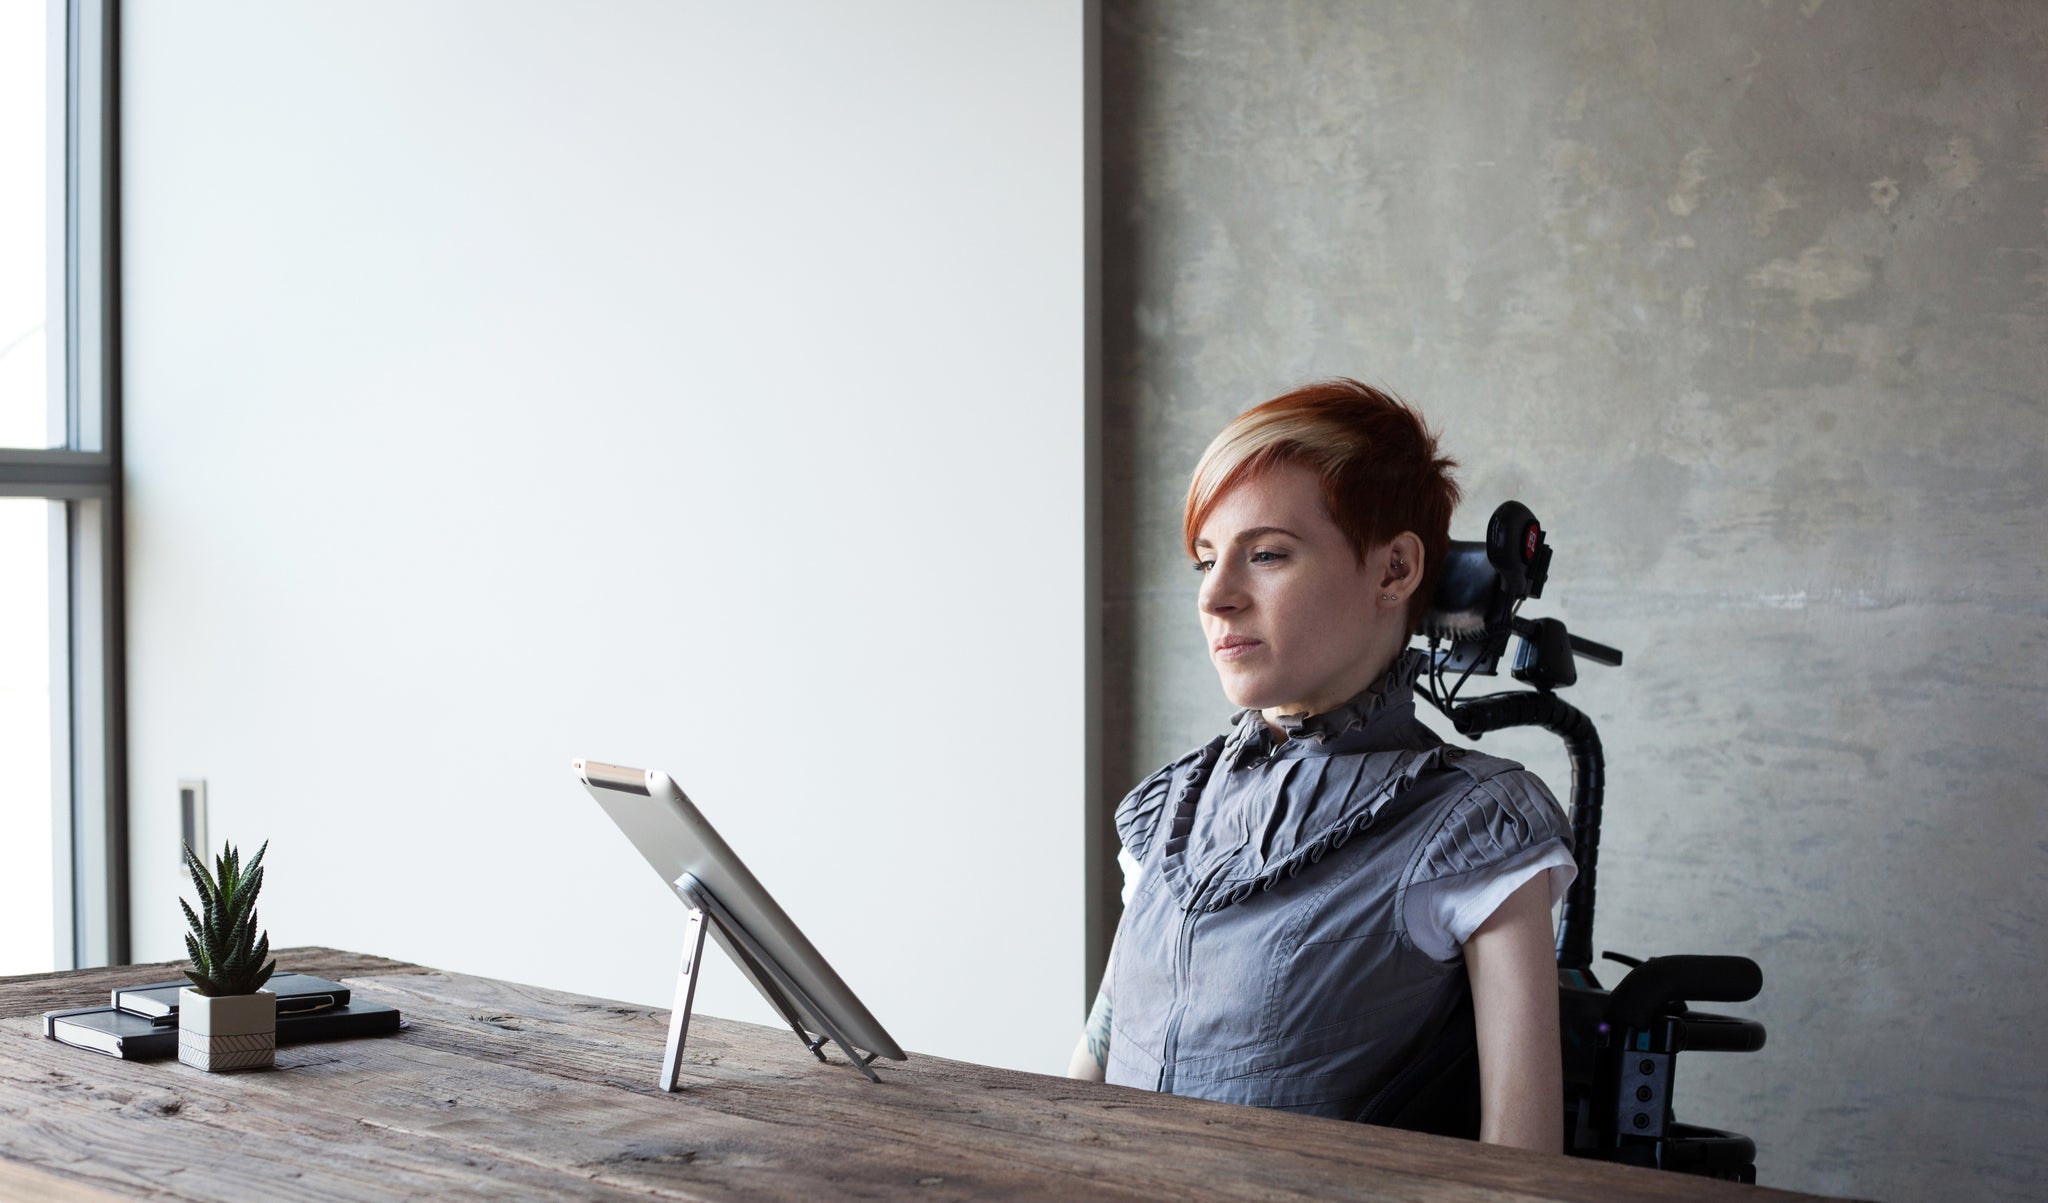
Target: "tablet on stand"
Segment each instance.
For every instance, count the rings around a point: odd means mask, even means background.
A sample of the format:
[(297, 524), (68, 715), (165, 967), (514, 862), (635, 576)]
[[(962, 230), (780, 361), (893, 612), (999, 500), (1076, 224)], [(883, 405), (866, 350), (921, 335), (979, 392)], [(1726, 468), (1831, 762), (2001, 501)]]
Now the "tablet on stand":
[(851, 1065), (871, 1081), (880, 1082), (870, 1066), (878, 1056), (900, 1061), (908, 1058), (673, 781), (664, 773), (580, 759), (571, 762), (579, 780), (660, 876), (690, 909), (660, 1081), (663, 1091), (676, 1091), (697, 976), (707, 936), (715, 940), (818, 1060), (825, 1061), (824, 1044), (837, 1044)]

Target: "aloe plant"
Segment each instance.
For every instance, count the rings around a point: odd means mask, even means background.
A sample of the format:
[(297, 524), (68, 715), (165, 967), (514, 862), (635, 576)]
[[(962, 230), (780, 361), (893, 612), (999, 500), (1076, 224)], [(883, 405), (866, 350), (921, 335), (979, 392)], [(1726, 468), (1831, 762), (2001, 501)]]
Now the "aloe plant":
[(269, 947), (267, 932), (259, 933), (255, 902), (263, 881), (262, 859), (267, 848), (267, 840), (245, 867), (232, 843), (225, 844), (212, 873), (186, 844), (183, 858), (200, 897), (200, 913), (195, 914), (191, 905), (181, 898), (180, 903), (191, 929), (185, 938), (192, 965), (190, 976), (195, 990), (203, 996), (216, 997), (256, 993), (270, 978), (277, 962), (266, 959)]

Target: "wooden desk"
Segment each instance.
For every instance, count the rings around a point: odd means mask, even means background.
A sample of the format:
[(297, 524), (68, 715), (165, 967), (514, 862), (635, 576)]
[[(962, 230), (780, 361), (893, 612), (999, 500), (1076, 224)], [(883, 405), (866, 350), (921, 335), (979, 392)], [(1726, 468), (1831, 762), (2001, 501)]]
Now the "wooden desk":
[(283, 951), (280, 965), (344, 981), (365, 998), (398, 1006), (410, 1025), (396, 1035), (280, 1048), (275, 1071), (209, 1075), (171, 1061), (125, 1062), (43, 1038), (41, 1011), (104, 1002), (111, 987), (179, 977), (178, 965), (163, 964), (0, 979), (0, 1195), (58, 1201), (138, 1197), (219, 1200), (507, 1199), (1166, 1198), (1477, 1200), (1780, 1200), (1802, 1196), (918, 1056), (906, 1063), (876, 1062), (882, 1085), (808, 1056), (787, 1030), (693, 1016), (680, 1093), (656, 1088), (667, 1012), (325, 949)]

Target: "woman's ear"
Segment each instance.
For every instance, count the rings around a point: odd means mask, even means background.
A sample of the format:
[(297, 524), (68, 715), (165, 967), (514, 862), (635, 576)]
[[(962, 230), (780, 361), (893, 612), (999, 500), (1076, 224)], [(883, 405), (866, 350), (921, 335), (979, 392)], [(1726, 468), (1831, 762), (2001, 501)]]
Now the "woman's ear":
[(1387, 543), (1381, 573), (1380, 587), (1384, 592), (1397, 594), (1404, 602), (1420, 585), (1425, 564), (1425, 552), (1418, 536), (1409, 531), (1403, 531)]

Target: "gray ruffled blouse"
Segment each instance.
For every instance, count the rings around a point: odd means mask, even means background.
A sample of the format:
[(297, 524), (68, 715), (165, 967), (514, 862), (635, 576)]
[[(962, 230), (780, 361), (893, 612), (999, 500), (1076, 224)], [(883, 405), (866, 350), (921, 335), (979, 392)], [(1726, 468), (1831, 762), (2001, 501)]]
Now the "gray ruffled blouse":
[(1146, 778), (1118, 807), (1115, 819), (1125, 851), (1143, 868), (1120, 924), (1108, 986), (1115, 1007), (1105, 1075), (1110, 1083), (1353, 1119), (1400, 1067), (1439, 1038), (1468, 988), (1461, 958), (1440, 959), (1419, 948), (1404, 919), (1405, 894), (1418, 885), (1483, 871), (1570, 833), (1564, 814), (1539, 779), (1513, 762), (1445, 744), (1415, 718), (1412, 685), (1427, 660), (1411, 648), (1370, 688), (1329, 713), (1280, 720), (1289, 738), (1278, 742), (1256, 711), (1239, 712), (1230, 731)]

